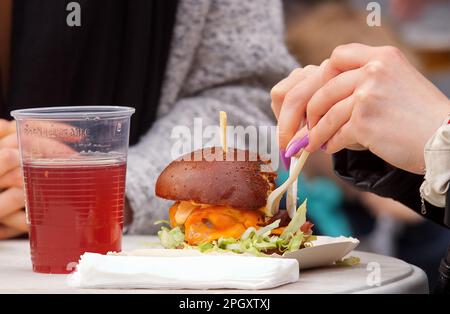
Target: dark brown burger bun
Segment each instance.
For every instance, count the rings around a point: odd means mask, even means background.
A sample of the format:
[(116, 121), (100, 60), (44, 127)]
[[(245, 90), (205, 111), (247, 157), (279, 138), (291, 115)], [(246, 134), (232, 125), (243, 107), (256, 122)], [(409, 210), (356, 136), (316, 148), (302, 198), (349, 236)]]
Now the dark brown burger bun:
[(226, 155), (220, 147), (202, 149), (183, 156), (169, 164), (160, 175), (156, 183), (155, 194), (161, 198), (179, 201), (191, 201), (202, 204), (221, 205), (241, 209), (259, 209), (265, 206), (268, 194), (273, 190), (275, 185), (274, 180), (276, 175), (268, 166), (268, 161), (255, 154), (243, 150), (229, 149)]

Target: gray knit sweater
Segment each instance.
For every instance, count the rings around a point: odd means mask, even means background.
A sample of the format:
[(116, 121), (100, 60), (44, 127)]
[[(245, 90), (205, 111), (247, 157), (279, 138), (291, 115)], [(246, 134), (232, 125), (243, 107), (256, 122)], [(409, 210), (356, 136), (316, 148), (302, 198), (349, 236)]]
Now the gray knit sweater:
[(154, 187), (158, 175), (171, 160), (171, 149), (174, 140), (170, 138), (172, 128), (177, 125), (183, 125), (192, 128), (195, 118), (200, 117), (204, 125), (213, 125), (218, 123), (218, 111), (223, 110), (228, 113), (228, 120), (234, 125), (270, 125), (274, 123), (271, 112), (269, 90), (274, 84), (288, 74), (296, 65), (295, 61), (288, 53), (283, 40), (284, 34), (281, 2), (276, 0), (180, 0), (168, 64), (158, 111), (158, 119), (151, 128), (129, 152), (126, 193), (134, 214), (133, 222), (129, 229), (129, 233), (155, 233), (159, 227), (152, 225), (156, 220), (166, 219), (171, 202), (159, 199), (155, 196)]

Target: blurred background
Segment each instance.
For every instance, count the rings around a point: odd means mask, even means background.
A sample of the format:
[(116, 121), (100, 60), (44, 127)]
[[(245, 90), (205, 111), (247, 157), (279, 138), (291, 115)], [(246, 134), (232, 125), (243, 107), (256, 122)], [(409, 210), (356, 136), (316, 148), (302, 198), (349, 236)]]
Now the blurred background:
[[(375, 46), (390, 45), (399, 47), (414, 65), (450, 98), (450, 0), (392, 0), (376, 1), (382, 6), (381, 27), (368, 27), (366, 20), (369, 13), (366, 8), (370, 1), (352, 0), (284, 0), (286, 23), (286, 42), (291, 52), (303, 66), (310, 64), (318, 65), (329, 56), (336, 46), (353, 42), (357, 42)], [(358, 237), (362, 241), (358, 249), (397, 257), (420, 267), (426, 271), (430, 282), (430, 286), (434, 286), (440, 260), (446, 251), (450, 238), (450, 231), (431, 222), (425, 221), (417, 214), (393, 200), (381, 198), (370, 193), (360, 192), (336, 178), (333, 173), (331, 158), (323, 153), (316, 153), (306, 165), (305, 174), (299, 182), (299, 196), (301, 200), (308, 198), (309, 219), (315, 223), (316, 233), (334, 236), (344, 235)], [(283, 181), (288, 174), (282, 170), (278, 180)]]

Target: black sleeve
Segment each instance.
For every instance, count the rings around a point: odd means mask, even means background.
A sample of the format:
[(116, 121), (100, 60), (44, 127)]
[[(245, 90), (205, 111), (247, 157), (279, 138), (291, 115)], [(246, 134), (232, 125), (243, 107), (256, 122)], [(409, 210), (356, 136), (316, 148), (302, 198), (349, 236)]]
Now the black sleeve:
[(410, 173), (394, 167), (388, 164), (378, 157), (368, 151), (357, 151), (343, 150), (333, 155), (334, 168), (337, 175), (344, 180), (354, 185), (361, 190), (372, 192), (380, 196), (391, 198), (405, 205), (425, 217), (435, 222), (444, 226), (444, 217), (445, 209), (436, 207), (426, 202), (423, 208), (420, 193), (420, 187), (423, 181), (423, 176)]

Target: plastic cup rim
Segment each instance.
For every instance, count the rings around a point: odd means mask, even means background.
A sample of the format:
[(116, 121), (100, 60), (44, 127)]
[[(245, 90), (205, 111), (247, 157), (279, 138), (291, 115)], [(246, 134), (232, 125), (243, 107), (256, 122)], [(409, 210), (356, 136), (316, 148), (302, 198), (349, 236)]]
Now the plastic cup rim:
[(16, 119), (29, 119), (27, 118), (36, 119), (74, 119), (97, 118), (130, 117), (135, 112), (135, 108), (127, 106), (59, 106), (55, 107), (45, 107), (13, 110), (10, 114)]

